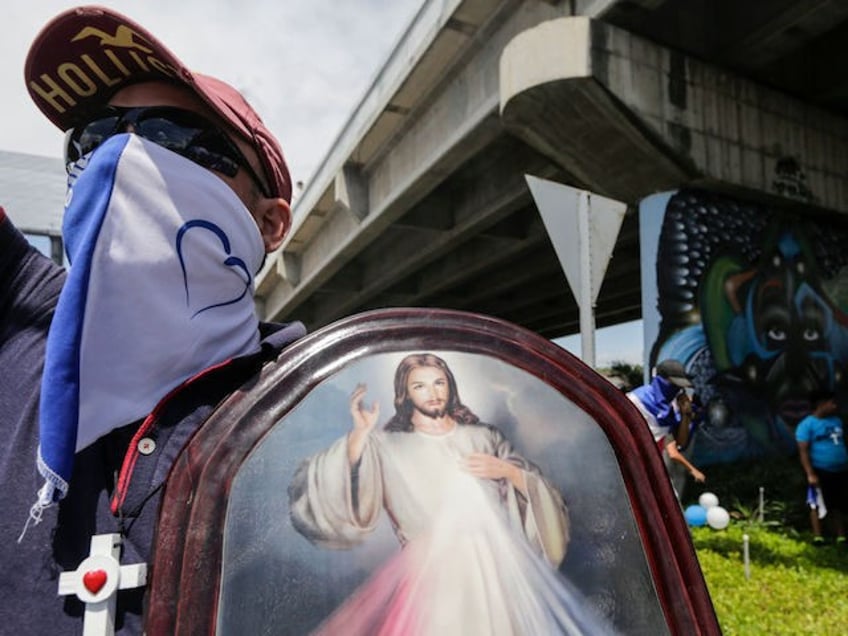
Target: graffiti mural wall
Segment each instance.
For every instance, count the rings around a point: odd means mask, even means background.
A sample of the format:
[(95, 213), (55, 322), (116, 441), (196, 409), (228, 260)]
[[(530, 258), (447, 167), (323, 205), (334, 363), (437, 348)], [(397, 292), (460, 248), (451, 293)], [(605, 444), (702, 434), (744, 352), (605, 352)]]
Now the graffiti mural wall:
[(817, 388), (830, 388), (845, 398), (848, 344), (848, 224), (839, 217), (796, 216), (705, 191), (685, 190), (651, 196), (640, 204), (643, 303), (646, 361), (648, 369), (664, 358), (678, 358), (691, 374), (704, 415), (692, 454), (697, 465), (794, 453), (794, 427), (810, 410), (808, 395)]

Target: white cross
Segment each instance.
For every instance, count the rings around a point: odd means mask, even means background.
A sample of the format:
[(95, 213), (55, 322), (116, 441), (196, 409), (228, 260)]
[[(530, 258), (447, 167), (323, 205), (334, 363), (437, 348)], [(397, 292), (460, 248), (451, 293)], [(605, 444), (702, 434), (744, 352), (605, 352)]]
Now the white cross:
[(83, 636), (113, 636), (114, 632), (117, 590), (141, 587), (146, 584), (147, 574), (147, 564), (143, 563), (121, 566), (119, 560), (122, 540), (120, 534), (93, 535), (91, 541), (90, 554), (78, 567), (75, 571), (61, 573), (59, 579), (58, 595), (75, 594), (86, 606), (84, 621)]

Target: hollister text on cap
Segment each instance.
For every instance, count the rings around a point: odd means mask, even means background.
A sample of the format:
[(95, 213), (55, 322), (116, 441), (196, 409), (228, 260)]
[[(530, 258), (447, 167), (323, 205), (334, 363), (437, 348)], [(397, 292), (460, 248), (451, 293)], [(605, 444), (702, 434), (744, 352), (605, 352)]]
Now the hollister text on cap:
[(659, 363), (656, 368), (657, 375), (668, 380), (677, 386), (684, 388), (692, 387), (693, 385), (683, 366), (679, 361), (672, 359), (668, 359)]
[(128, 18), (105, 7), (85, 6), (66, 11), (49, 22), (36, 37), (29, 51), (25, 65), (25, 79), (29, 93), (38, 107), (56, 126), (65, 131), (84, 121), (105, 104), (119, 90), (128, 84), (146, 81), (161, 80), (179, 83), (189, 88), (217, 114), (255, 148), (273, 194), (290, 202), (291, 196), (290, 176), (279, 144), (256, 113), (236, 89), (221, 81), (189, 70), (172, 52), (145, 29)]

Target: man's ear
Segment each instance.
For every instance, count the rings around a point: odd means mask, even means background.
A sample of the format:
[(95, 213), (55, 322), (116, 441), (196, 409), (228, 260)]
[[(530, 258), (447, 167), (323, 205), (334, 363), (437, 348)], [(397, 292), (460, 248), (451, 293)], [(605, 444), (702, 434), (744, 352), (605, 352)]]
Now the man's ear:
[(279, 247), (291, 227), (291, 211), (288, 203), (283, 198), (262, 198), (254, 215), (262, 236), (266, 254), (270, 253)]

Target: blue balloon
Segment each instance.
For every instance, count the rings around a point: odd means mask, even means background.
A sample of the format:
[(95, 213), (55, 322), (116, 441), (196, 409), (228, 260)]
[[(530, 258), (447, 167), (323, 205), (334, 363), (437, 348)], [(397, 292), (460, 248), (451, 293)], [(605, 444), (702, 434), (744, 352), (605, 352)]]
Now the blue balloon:
[(691, 505), (685, 509), (684, 515), (687, 522), (690, 526), (700, 527), (706, 525), (707, 521), (707, 511), (702, 505)]

